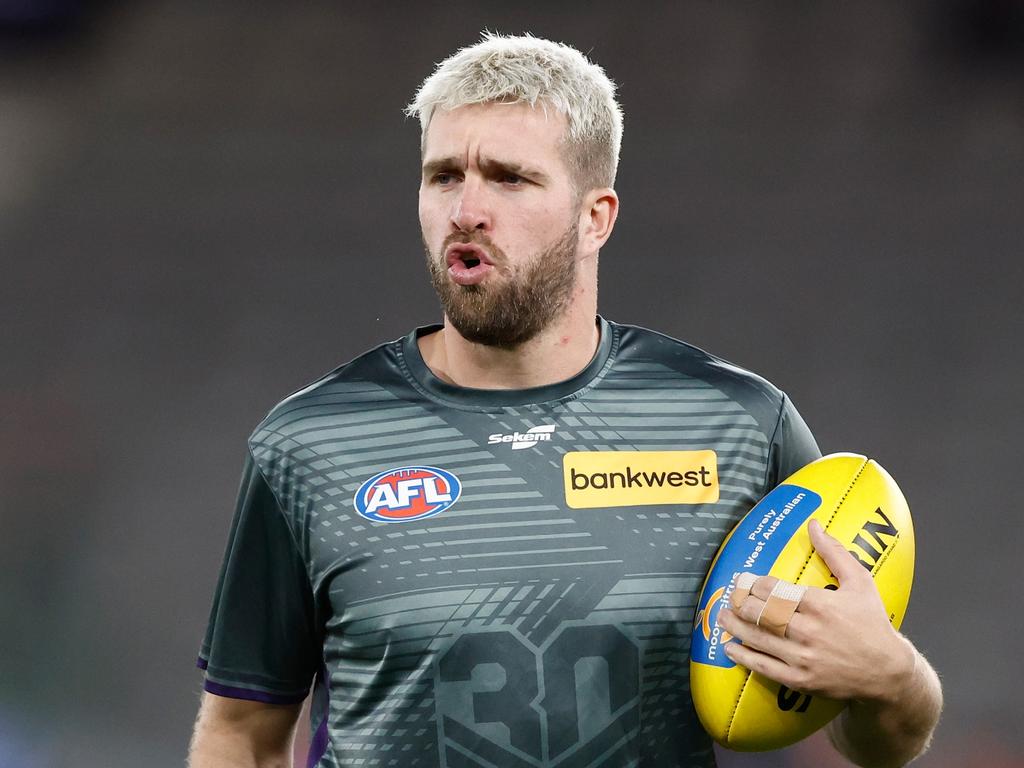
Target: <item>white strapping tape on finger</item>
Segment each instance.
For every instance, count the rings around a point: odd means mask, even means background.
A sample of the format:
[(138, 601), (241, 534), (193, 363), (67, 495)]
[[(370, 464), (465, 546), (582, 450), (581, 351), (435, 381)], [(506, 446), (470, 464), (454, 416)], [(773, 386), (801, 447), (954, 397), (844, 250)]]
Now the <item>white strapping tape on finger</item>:
[(731, 596), (731, 602), (733, 606), (738, 608), (749, 595), (754, 583), (758, 578), (755, 574), (747, 572), (741, 572), (736, 579), (734, 587)]
[(792, 617), (807, 590), (807, 586), (794, 584), (780, 580), (774, 586), (759, 615), (757, 625), (780, 637), (785, 637), (787, 628)]

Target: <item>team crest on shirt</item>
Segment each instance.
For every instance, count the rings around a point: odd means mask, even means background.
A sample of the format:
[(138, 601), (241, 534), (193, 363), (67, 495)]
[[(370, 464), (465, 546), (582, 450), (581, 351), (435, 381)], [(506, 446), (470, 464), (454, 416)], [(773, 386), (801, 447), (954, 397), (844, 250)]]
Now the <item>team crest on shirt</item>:
[(363, 483), (354, 496), (354, 507), (361, 516), (374, 521), (392, 523), (413, 521), (437, 515), (453, 506), (460, 496), (462, 488), (460, 480), (452, 473), (439, 468), (424, 466), (408, 466), (388, 470), (372, 477)]

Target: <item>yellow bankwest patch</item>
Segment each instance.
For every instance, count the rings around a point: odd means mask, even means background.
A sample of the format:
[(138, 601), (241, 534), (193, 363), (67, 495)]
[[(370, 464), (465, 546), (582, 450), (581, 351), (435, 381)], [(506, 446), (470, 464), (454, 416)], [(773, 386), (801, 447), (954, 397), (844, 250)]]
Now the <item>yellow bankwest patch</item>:
[(693, 451), (627, 451), (569, 452), (563, 456), (563, 471), (566, 502), (570, 508), (588, 508), (664, 504), (699, 504), (716, 502), (720, 498), (716, 453), (712, 450)]

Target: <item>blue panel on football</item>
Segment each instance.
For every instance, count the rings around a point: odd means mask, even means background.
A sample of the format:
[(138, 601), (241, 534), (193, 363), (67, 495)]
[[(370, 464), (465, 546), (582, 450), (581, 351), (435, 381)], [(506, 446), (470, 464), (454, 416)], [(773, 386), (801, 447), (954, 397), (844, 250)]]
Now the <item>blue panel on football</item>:
[(717, 614), (728, 602), (736, 575), (741, 572), (749, 572), (760, 576), (768, 573), (788, 541), (821, 504), (821, 497), (811, 490), (793, 485), (780, 485), (767, 495), (744, 517), (722, 549), (709, 575), (699, 602), (691, 648), (692, 661), (727, 668), (736, 666), (720, 649), (729, 638), (717, 624)]

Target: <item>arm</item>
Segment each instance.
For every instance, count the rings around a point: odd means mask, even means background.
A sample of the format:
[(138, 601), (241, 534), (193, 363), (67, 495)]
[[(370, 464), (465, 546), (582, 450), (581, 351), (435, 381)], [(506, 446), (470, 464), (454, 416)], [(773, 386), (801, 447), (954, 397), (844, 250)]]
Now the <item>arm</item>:
[(287, 516), (249, 451), (238, 500), (198, 665), (206, 671), (205, 692), (195, 727), (191, 751), (190, 768), (278, 768), (292, 765), (291, 746), (296, 723), (322, 657), (319, 620), (304, 557), (298, 547)]
[(888, 695), (874, 701), (851, 701), (848, 706), (828, 727), (829, 737), (836, 749), (857, 765), (887, 767), (904, 765), (927, 749), (942, 708), (941, 686), (936, 673), (923, 656), (904, 638), (911, 660), (906, 684), (892, 689)]
[(887, 768), (904, 765), (926, 749), (942, 707), (941, 687), (934, 671), (908, 640), (893, 629), (872, 578), (837, 540), (826, 534), (815, 520), (809, 530), (815, 549), (839, 581), (838, 590), (811, 589), (805, 594), (782, 639), (756, 626), (756, 620), (777, 579), (773, 577), (759, 577), (744, 602), (720, 613), (718, 622), (744, 644), (729, 643), (725, 652), (737, 663), (795, 690), (849, 702), (848, 706), (830, 727), (830, 736), (837, 749), (854, 762), (866, 768)]
[(222, 697), (205, 692), (196, 723), (189, 755), (189, 768), (292, 768), (292, 743), (302, 704), (279, 705)]

